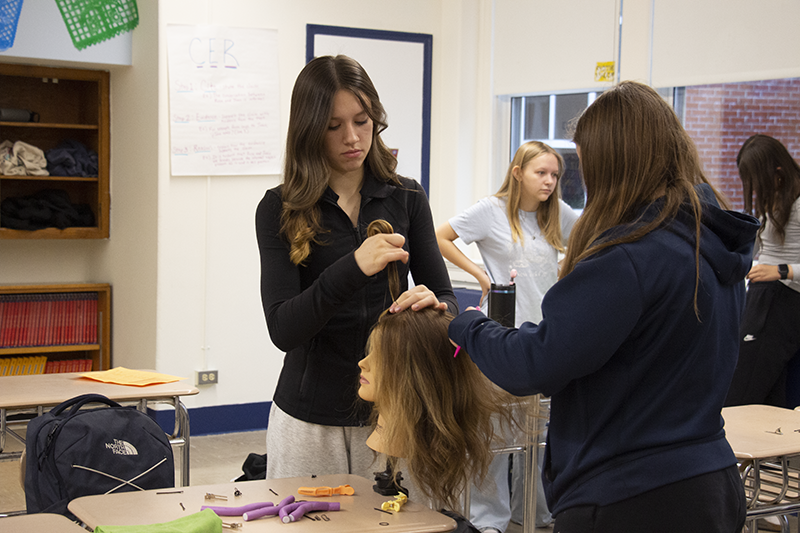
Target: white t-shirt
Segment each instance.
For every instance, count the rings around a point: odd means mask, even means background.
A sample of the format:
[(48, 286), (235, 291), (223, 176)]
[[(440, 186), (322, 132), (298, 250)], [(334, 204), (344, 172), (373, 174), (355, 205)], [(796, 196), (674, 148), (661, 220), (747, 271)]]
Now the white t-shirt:
[(758, 258), (758, 262), (770, 265), (791, 264), (794, 278), (781, 282), (794, 290), (800, 292), (800, 197), (793, 204), (789, 218), (785, 228), (785, 239), (782, 245), (771, 220), (767, 218), (761, 237), (761, 245)]
[[(506, 285), (510, 282), (510, 270), (517, 269), (515, 321), (517, 327), (525, 321), (537, 323), (542, 319), (541, 302), (544, 295), (557, 280), (558, 252), (546, 240), (539, 229), (536, 212), (519, 211), (520, 221), (524, 239), (522, 243), (513, 241), (509, 222), (506, 213), (506, 201), (492, 195), (481, 200), (462, 213), (448, 220), (452, 228), (466, 244), (476, 243), (490, 278), (495, 284)], [(560, 200), (560, 214), (562, 242), (566, 245), (573, 226), (579, 215), (567, 204)]]

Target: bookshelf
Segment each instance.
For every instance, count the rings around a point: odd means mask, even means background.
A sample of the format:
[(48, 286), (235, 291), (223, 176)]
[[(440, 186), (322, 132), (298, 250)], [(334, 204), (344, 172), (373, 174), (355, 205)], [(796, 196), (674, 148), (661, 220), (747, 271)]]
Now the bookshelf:
[[(91, 359), (91, 370), (106, 370), (110, 368), (111, 284), (73, 284), (29, 285), (0, 285), (0, 359), (40, 356), (46, 356), (48, 361), (61, 361), (85, 359)], [(10, 304), (15, 304), (12, 311)]]
[(109, 72), (96, 70), (41, 67), (37, 66), (0, 63), (0, 108), (28, 110), (38, 114), (39, 122), (0, 121), (0, 141), (25, 142), (46, 152), (64, 141), (73, 140), (96, 152), (98, 168), (97, 176), (64, 176), (0, 175), (0, 200), (26, 198), (42, 193), (46, 190), (56, 190), (67, 194), (70, 204), (89, 207), (94, 216), (94, 226), (50, 227), (39, 229), (14, 229), (6, 226), (0, 218), (0, 239), (93, 239), (109, 237), (109, 157), (110, 153), (109, 130)]

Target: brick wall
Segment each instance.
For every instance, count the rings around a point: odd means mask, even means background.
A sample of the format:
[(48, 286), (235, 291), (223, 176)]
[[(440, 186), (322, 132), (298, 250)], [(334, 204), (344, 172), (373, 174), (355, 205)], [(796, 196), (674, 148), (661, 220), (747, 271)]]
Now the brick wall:
[(800, 160), (800, 78), (793, 78), (743, 83), (733, 83), (685, 87), (685, 127), (695, 142), (703, 162), (705, 172), (710, 181), (726, 195), (736, 210), (743, 210), (742, 190), (736, 166), (736, 156), (744, 141), (753, 134), (760, 133), (769, 135), (781, 141), (795, 158)]

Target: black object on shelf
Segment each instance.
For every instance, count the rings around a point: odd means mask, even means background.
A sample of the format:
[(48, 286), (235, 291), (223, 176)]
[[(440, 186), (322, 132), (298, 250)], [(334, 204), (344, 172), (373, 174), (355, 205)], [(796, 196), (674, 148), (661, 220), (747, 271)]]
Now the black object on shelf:
[(46, 189), (29, 196), (21, 197), (10, 197), (0, 201), (0, 227), (11, 229), (28, 230), (37, 230), (52, 227), (63, 229), (69, 227), (92, 227), (95, 223), (95, 217), (89, 205), (71, 203), (67, 191), (56, 189)]
[(39, 122), (39, 114), (33, 111), (23, 109), (7, 108), (0, 108), (0, 121), (11, 122)]

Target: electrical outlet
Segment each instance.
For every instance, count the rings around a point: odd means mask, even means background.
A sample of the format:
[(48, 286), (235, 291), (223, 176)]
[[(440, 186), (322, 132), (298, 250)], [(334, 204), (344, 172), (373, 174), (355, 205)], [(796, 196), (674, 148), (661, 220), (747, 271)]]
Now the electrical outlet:
[(218, 383), (218, 370), (204, 370), (200, 371), (196, 371), (196, 385), (210, 385)]

